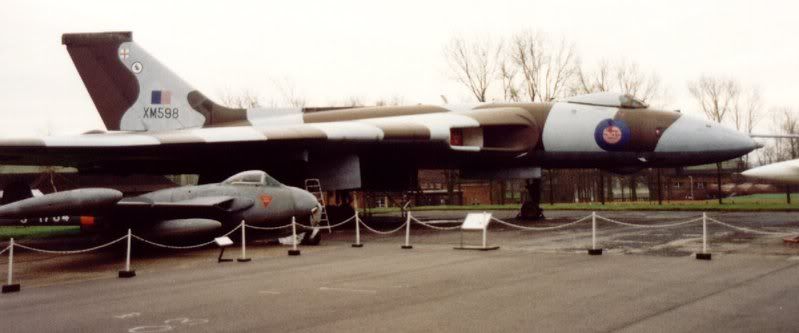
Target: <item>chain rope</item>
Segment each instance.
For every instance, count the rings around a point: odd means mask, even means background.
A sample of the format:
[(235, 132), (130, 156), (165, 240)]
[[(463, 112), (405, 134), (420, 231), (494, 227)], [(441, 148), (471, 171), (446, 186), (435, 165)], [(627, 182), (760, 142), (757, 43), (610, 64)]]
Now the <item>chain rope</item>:
[(297, 226), (307, 229), (317, 229), (315, 228), (322, 229), (332, 229), (343, 225), (350, 222), (354, 219), (355, 219), (355, 215), (351, 216), (353, 217), (348, 218), (348, 219), (336, 224), (328, 226), (313, 226), (305, 225), (298, 223), (297, 222)]
[[(107, 243), (87, 249), (58, 251), (37, 248), (18, 243), (14, 243), (14, 246), (31, 251), (50, 254), (79, 254), (93, 251), (110, 246), (126, 239), (126, 235)], [(406, 227), (407, 221), (395, 229), (384, 231), (374, 229), (368, 225), (356, 215), (333, 226), (310, 226), (297, 223), (300, 227), (308, 229), (332, 229), (350, 222), (355, 219), (369, 231), (381, 235), (387, 235), (395, 233)], [(492, 221), (517, 229), (529, 231), (543, 231), (560, 229), (575, 225), (590, 219), (590, 215), (571, 222), (551, 227), (525, 227), (492, 217)], [(628, 223), (597, 215), (598, 219), (608, 222), (625, 226), (640, 228), (668, 228), (702, 221), (701, 217), (679, 222), (666, 224), (647, 225)], [(789, 235), (794, 233), (790, 232), (761, 231), (729, 224), (707, 216), (708, 221), (736, 230), (749, 233), (767, 235)], [(131, 237), (148, 244), (158, 247), (170, 249), (191, 249), (203, 247), (212, 244), (215, 240), (195, 245), (179, 246), (157, 243), (131, 233)], [(422, 221), (412, 216), (410, 220), (430, 229), (445, 231), (455, 230), (462, 226), (443, 227), (432, 225), (434, 223), (461, 223), (457, 220), (438, 220)], [(292, 224), (276, 227), (258, 227), (244, 224), (248, 228), (262, 230), (276, 230), (288, 228)], [(238, 226), (220, 237), (226, 237), (240, 229), (242, 225)], [(0, 251), (0, 255), (11, 249), (10, 244)]]
[(747, 232), (756, 234), (771, 235), (787, 235), (796, 234), (793, 232), (779, 232), (763, 231), (751, 229), (744, 227), (736, 226), (708, 217), (707, 220), (729, 228), (738, 230), (743, 232)]
[(460, 223), (460, 221), (454, 220), (436, 220), (428, 221), (424, 222), (417, 219), (411, 215), (411, 220), (423, 226), (434, 230), (447, 231), (453, 230), (457, 229), (461, 227), (460, 225), (449, 227), (443, 227), (432, 225), (432, 223)]
[(15, 243), (14, 246), (36, 252), (44, 253), (49, 254), (78, 254), (85, 253), (97, 250), (106, 247), (110, 246), (127, 238), (127, 235), (126, 235), (107, 243), (94, 247), (86, 249), (78, 250), (73, 250), (59, 251), (43, 249), (36, 248), (24, 245), (19, 243)]
[(662, 224), (648, 225), (628, 223), (600, 216), (601, 215), (596, 215), (597, 218), (611, 223), (632, 227), (643, 228), (665, 228), (678, 226), (692, 223), (697, 222), (703, 219), (700, 217), (685, 221), (667, 224)]
[(563, 228), (578, 224), (590, 218), (592, 216), (588, 216), (584, 217), (572, 222), (560, 225), (549, 227), (528, 227), (522, 226), (504, 221), (493, 217), (491, 219), (496, 222), (510, 227), (522, 230), (531, 231), (539, 231), (554, 230)]
[(407, 221), (401, 225), (397, 228), (389, 231), (381, 231), (374, 229), (370, 227), (363, 221), (359, 219), (358, 218), (358, 222), (362, 225), (368, 230), (374, 233), (382, 235), (387, 235), (392, 234), (401, 230), (406, 227), (405, 226), (407, 222)]
[[(163, 244), (148, 240), (134, 234), (132, 234), (132, 237), (147, 244), (159, 247), (170, 249), (175, 249), (179, 250), (186, 249), (193, 249), (202, 247), (215, 243), (215, 239), (204, 243), (194, 245), (184, 246), (178, 246)], [(234, 232), (241, 228), (241, 223), (237, 227), (231, 230), (227, 233), (223, 235), (217, 237), (226, 237), (230, 235)]]
[(250, 229), (259, 230), (268, 230), (266, 231), (273, 230), (277, 230), (289, 228), (291, 227), (291, 224), (283, 225), (284, 226), (270, 227), (262, 227), (254, 226), (247, 224), (245, 224), (245, 227)]

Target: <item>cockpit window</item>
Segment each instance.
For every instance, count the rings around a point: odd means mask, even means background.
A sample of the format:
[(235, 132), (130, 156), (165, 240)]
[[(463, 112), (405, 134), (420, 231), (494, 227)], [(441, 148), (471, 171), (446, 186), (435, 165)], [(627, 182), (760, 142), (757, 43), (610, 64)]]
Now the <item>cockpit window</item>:
[(250, 171), (245, 171), (232, 176), (223, 182), (223, 184), (232, 185), (240, 185), (263, 186), (275, 187), (282, 186), (282, 184), (267, 174), (263, 171), (257, 170)]
[(264, 173), (264, 181), (266, 186), (275, 187), (282, 186), (282, 184), (275, 179), (268, 175), (269, 174)]
[(574, 96), (566, 99), (567, 102), (575, 104), (580, 104), (600, 106), (613, 107), (631, 109), (639, 109), (648, 108), (647, 104), (627, 94), (620, 94), (608, 92), (597, 93)]

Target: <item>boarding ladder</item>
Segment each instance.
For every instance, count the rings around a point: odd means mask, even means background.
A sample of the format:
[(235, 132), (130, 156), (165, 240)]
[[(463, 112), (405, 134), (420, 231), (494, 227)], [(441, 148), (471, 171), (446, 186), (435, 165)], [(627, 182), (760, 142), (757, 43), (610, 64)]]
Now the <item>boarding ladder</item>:
[(305, 179), (305, 189), (313, 195), (314, 195), (321, 206), (321, 213), (319, 223), (320, 227), (324, 222), (328, 227), (329, 233), (332, 233), (332, 229), (330, 228), (330, 224), (326, 210), (326, 205), (323, 192), (321, 186), (319, 179), (314, 178), (310, 179)]

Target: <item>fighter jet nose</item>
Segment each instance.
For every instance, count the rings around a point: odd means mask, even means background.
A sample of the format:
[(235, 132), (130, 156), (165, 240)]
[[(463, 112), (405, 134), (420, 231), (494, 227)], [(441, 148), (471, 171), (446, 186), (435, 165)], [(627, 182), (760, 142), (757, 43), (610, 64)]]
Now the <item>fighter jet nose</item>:
[(745, 171), (741, 173), (745, 177), (764, 180), (793, 184), (799, 183), (799, 160), (790, 160), (757, 167)]
[(761, 146), (746, 134), (710, 121), (682, 115), (664, 131), (660, 138), (654, 152), (662, 152), (666, 153), (675, 152), (702, 153), (707, 160), (721, 161), (737, 157), (746, 154)]
[(751, 178), (759, 178), (760, 174), (759, 170), (756, 170), (757, 168), (753, 169), (751, 169), (741, 172), (741, 175)]
[(309, 192), (299, 188), (292, 187), (291, 189), (293, 198), (295, 203), (294, 206), (295, 206), (296, 214), (303, 216), (320, 214), (321, 210), (321, 206), (318, 200), (314, 195)]

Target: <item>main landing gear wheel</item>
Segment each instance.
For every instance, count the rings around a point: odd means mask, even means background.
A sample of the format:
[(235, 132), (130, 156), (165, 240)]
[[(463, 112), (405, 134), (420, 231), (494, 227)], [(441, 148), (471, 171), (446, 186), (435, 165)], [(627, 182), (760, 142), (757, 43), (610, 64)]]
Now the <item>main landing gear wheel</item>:
[(544, 214), (543, 216), (543, 211), (538, 204), (531, 202), (524, 202), (521, 207), (520, 211), (517, 217), (524, 220), (532, 220), (532, 221), (545, 219)]
[(302, 245), (306, 245), (315, 246), (320, 244), (321, 240), (321, 234), (320, 229), (316, 228), (310, 232), (306, 232), (302, 239), (300, 243)]

